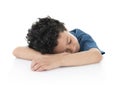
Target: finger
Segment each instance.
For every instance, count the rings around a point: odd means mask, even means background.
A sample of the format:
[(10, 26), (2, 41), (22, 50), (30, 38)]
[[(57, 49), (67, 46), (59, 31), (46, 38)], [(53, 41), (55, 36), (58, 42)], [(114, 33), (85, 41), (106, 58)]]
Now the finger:
[(37, 64), (36, 61), (33, 60), (31, 64), (31, 68), (32, 68)]
[(45, 64), (43, 63), (38, 63), (32, 67), (32, 70), (35, 71), (41, 67), (41, 66)]
[(34, 72), (35, 71), (40, 67), (40, 64), (35, 64), (37, 65), (35, 65), (31, 68)]
[(45, 65), (41, 66), (35, 71), (46, 71), (47, 70), (47, 66)]

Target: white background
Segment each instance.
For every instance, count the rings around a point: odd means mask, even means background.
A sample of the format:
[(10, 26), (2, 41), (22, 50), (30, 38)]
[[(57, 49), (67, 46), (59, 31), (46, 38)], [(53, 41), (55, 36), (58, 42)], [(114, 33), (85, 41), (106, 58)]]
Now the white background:
[[(104, 88), (108, 87), (111, 88), (120, 88), (120, 58), (119, 54), (120, 46), (120, 31), (119, 33), (120, 25), (120, 4), (119, 0), (58, 0), (4, 0), (0, 0), (0, 88)], [(43, 72), (35, 72), (31, 71), (30, 66), (31, 62), (29, 61), (22, 60), (18, 59), (15, 58), (12, 54), (13, 49), (18, 46), (26, 46), (27, 44), (25, 38), (28, 28), (30, 28), (31, 24), (36, 21), (38, 17), (44, 17), (48, 16), (48, 15), (65, 23), (65, 25), (68, 30), (72, 30), (74, 28), (79, 28), (88, 33), (95, 39), (100, 49), (105, 51), (106, 53), (104, 56), (103, 60), (98, 64), (89, 65), (85, 66), (71, 67), (61, 68), (49, 71)]]

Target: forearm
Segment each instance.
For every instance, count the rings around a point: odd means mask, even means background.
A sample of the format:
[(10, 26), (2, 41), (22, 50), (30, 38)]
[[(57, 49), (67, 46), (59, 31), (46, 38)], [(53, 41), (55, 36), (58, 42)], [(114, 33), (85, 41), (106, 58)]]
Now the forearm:
[(13, 54), (15, 57), (27, 60), (31, 60), (41, 57), (43, 55), (41, 53), (32, 49), (28, 47), (18, 47), (14, 49)]
[(95, 63), (100, 62), (101, 58), (102, 60), (102, 55), (101, 54), (98, 50), (94, 49), (90, 49), (92, 50), (80, 52), (76, 53), (63, 56), (61, 63), (61, 66), (73, 66), (84, 65), (91, 64)]
[[(14, 49), (13, 54), (15, 57), (27, 60), (31, 60), (35, 59), (40, 58), (44, 55), (40, 53), (41, 52), (35, 51), (35, 50), (28, 47), (18, 47)], [(45, 55), (49, 57), (50, 56), (56, 56), (57, 57), (69, 54), (70, 53), (62, 53), (58, 54), (44, 54), (45, 57)]]

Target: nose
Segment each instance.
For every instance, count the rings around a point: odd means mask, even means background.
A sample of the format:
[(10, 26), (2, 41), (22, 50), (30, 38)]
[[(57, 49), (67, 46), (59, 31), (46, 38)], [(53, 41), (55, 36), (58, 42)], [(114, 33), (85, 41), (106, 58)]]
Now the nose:
[(74, 44), (72, 47), (73, 52), (72, 52), (73, 54), (76, 50), (76, 48)]
[(68, 48), (68, 50), (72, 51), (70, 52), (73, 53), (76, 51), (75, 45), (70, 45)]

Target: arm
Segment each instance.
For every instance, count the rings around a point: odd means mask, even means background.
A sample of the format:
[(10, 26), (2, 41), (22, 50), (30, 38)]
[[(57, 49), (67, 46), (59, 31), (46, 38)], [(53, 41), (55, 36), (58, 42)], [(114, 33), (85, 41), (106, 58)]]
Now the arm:
[(13, 54), (15, 57), (27, 60), (31, 60), (41, 57), (43, 55), (41, 53), (32, 49), (28, 47), (18, 47), (13, 50)]
[[(32, 60), (40, 58), (42, 58), (42, 57), (47, 55), (47, 57), (50, 56), (52, 56), (53, 54), (45, 54), (44, 55), (37, 51), (35, 51), (35, 50), (28, 47), (18, 47), (13, 50), (13, 55), (17, 58), (19, 58), (27, 60)], [(53, 55), (56, 56), (57, 56), (57, 57), (62, 55), (62, 56), (67, 54), (69, 53), (63, 53), (59, 54), (55, 54)]]
[(99, 50), (95, 48), (93, 48), (87, 51), (80, 52), (72, 54), (71, 54), (64, 56), (63, 57), (62, 61), (61, 62), (61, 66), (71, 66), (84, 65), (96, 63), (100, 62), (102, 58), (102, 56)]
[(32, 65), (31, 66), (32, 70), (37, 71), (49, 70), (52, 69), (63, 66), (77, 66), (91, 64), (100, 62), (102, 58), (102, 56), (99, 50), (95, 48), (93, 48), (87, 51), (80, 52), (71, 54), (63, 55), (58, 56), (57, 54), (49, 56), (46, 55), (41, 58), (37, 59), (35, 59), (32, 61)]

